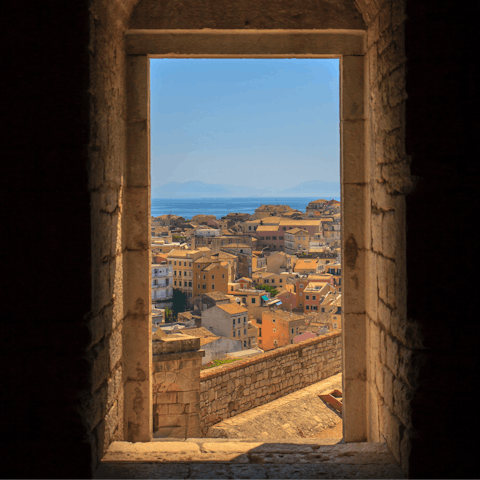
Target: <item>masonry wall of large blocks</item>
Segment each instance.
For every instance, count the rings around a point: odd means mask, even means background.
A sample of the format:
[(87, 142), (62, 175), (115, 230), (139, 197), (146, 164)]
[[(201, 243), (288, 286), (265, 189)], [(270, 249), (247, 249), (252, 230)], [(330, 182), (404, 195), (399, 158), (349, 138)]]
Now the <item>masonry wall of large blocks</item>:
[(158, 438), (197, 438), (201, 437), (200, 424), (199, 406), (200, 394), (200, 369), (204, 352), (200, 350), (200, 338), (173, 334), (162, 340), (157, 339), (153, 344), (153, 370), (152, 377), (153, 409), (153, 435)]
[(341, 371), (341, 334), (337, 332), (306, 341), (300, 344), (281, 347), (271, 352), (265, 353), (253, 358), (239, 361), (209, 370), (202, 370), (200, 378), (200, 426), (203, 436), (207, 435), (209, 427), (223, 420), (264, 404), (324, 379)]
[[(137, 353), (125, 347), (138, 326), (148, 322), (149, 298), (139, 293), (148, 277), (126, 285), (135, 265), (148, 263), (149, 206), (139, 200), (148, 187), (148, 172), (136, 172), (126, 147), (148, 133), (148, 122), (140, 116), (127, 126), (127, 64), (125, 32), (128, 28), (319, 29), (354, 29), (367, 31), (365, 122), (352, 122), (351, 129), (366, 128), (364, 168), (357, 172), (364, 180), (352, 182), (350, 191), (359, 195), (357, 206), (368, 220), (364, 236), (345, 240), (349, 255), (341, 255), (358, 273), (343, 289), (357, 292), (366, 301), (355, 328), (359, 338), (368, 340), (366, 351), (358, 352), (355, 335), (346, 337), (345, 353), (365, 359), (351, 385), (366, 383), (366, 420), (369, 440), (385, 440), (409, 477), (466, 478), (476, 474), (476, 443), (471, 440), (472, 408), (452, 409), (451, 388), (459, 384), (466, 402), (475, 398), (476, 356), (478, 333), (476, 295), (478, 252), (473, 248), (462, 266), (462, 303), (441, 301), (449, 297), (453, 273), (446, 262), (456, 247), (468, 244), (475, 235), (479, 177), (473, 117), (477, 80), (471, 65), (471, 46), (475, 44), (477, 18), (474, 4), (450, 0), (300, 1), (153, 2), (130, 0), (102, 0), (40, 3), (28, 0), (1, 5), (4, 18), (3, 64), (11, 69), (2, 75), (3, 106), (9, 117), (2, 127), (2, 203), (5, 207), (4, 263), (2, 321), (2, 389), (4, 398), (2, 471), (5, 477), (89, 478), (112, 439), (146, 438), (149, 432), (136, 431), (137, 418), (123, 415), (135, 404), (140, 415), (151, 415), (149, 373), (131, 361)], [(141, 217), (141, 230), (130, 230), (128, 217)], [(140, 354), (148, 358), (150, 338), (141, 338)], [(455, 228), (444, 228), (446, 220), (455, 219)], [(32, 270), (31, 252), (36, 252), (36, 265)]]

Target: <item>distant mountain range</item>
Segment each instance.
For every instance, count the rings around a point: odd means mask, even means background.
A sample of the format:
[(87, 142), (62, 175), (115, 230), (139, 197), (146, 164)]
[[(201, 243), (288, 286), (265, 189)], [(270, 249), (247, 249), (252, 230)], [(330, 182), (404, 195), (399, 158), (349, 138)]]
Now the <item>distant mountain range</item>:
[(286, 189), (282, 189), (271, 187), (262, 188), (223, 184), (211, 184), (198, 181), (190, 181), (181, 183), (177, 182), (170, 182), (164, 185), (152, 188), (152, 198), (230, 198), (253, 197), (280, 197), (284, 196), (289, 197), (340, 197), (340, 184), (335, 182), (316, 180), (310, 180)]

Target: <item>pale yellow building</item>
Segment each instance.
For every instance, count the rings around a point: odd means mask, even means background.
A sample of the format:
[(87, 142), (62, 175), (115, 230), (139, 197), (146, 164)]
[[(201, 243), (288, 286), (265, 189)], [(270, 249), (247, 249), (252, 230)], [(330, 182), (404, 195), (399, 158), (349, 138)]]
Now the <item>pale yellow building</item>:
[(310, 235), (308, 231), (304, 229), (298, 228), (294, 228), (289, 230), (284, 233), (285, 240), (285, 253), (292, 255), (296, 254), (298, 252), (308, 252), (309, 249)]
[(168, 264), (172, 266), (173, 272), (173, 287), (180, 290), (185, 293), (189, 304), (193, 304), (194, 291), (193, 284), (194, 279), (193, 274), (193, 265), (196, 260), (202, 257), (209, 258), (211, 257), (211, 251), (207, 248), (203, 247), (197, 250), (177, 249), (171, 251), (167, 254)]

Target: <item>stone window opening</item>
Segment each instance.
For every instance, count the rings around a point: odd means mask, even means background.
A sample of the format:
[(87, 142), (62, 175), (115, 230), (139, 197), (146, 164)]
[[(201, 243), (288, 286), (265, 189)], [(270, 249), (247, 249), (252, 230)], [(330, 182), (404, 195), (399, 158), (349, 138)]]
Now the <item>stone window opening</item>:
[[(151, 52), (141, 52), (135, 51), (135, 48), (131, 46), (136, 42), (129, 41), (127, 43), (127, 47), (131, 53), (130, 63), (128, 67), (128, 79), (127, 84), (130, 84), (132, 77), (137, 80), (139, 76), (140, 78), (142, 72), (139, 72), (139, 70), (144, 67), (137, 68), (143, 61), (143, 65), (147, 65), (148, 62), (144, 62), (144, 60), (148, 60), (148, 56), (153, 55)], [(363, 248), (363, 244), (359, 246), (359, 238), (362, 238), (362, 236), (353, 235), (359, 232), (352, 232), (350, 237), (349, 235), (345, 236), (345, 232), (350, 233), (343, 224), (342, 229), (344, 230), (343, 235), (344, 240), (342, 244), (342, 258), (345, 256), (343, 250), (346, 243), (347, 247), (347, 252), (355, 252), (354, 256), (356, 260), (351, 262), (351, 266), (346, 268), (346, 270), (351, 269), (355, 269), (355, 261), (359, 264), (364, 261), (362, 257), (361, 249)], [(355, 428), (351, 429), (351, 434), (347, 435), (346, 441), (353, 441), (356, 439), (360, 439), (367, 438), (366, 427), (366, 421), (362, 420), (354, 422), (353, 423), (353, 419), (350, 424), (352, 427), (355, 422)], [(342, 60), (342, 67), (345, 74), (345, 69), (350, 69), (349, 62), (355, 63), (361, 62), (363, 66), (363, 56), (364, 52), (362, 49), (362, 53), (356, 55), (340, 54), (336, 53)], [(342, 205), (348, 213), (348, 204), (349, 196), (352, 192), (342, 192)], [(141, 435), (137, 441), (148, 441), (148, 433), (144, 435), (145, 427), (144, 423), (141, 423), (140, 433), (137, 435)], [(125, 412), (125, 417), (128, 418), (129, 414), (132, 410), (132, 405), (130, 401), (126, 401), (124, 410)], [(364, 410), (367, 408), (366, 405), (360, 405), (356, 410), (359, 419), (364, 417), (361, 412), (358, 414), (359, 408)], [(348, 185), (350, 182), (352, 185), (356, 182), (348, 181), (343, 174), (342, 184)], [(351, 322), (346, 320), (345, 323), (344, 337), (348, 336), (348, 329), (347, 325)], [(346, 299), (350, 294), (351, 290), (348, 283), (345, 294), (344, 293)], [(127, 365), (132, 365), (132, 367), (137, 364), (136, 362), (132, 362), (127, 358), (125, 360)], [(126, 439), (131, 438), (132, 433), (127, 429), (125, 433)], [(348, 433), (348, 428), (346, 428), (345, 425), (348, 427), (349, 418), (345, 418), (344, 426)], [(125, 392), (125, 398), (128, 398), (129, 387), (127, 384), (127, 388)], [(354, 387), (358, 390), (363, 391), (366, 389), (362, 386)], [(327, 54), (323, 54), (326, 56), (332, 57), (332, 53)], [(346, 218), (343, 218), (345, 226), (347, 223)], [(345, 145), (342, 145), (343, 152), (345, 152)], [(346, 413), (348, 410), (348, 405), (345, 406)], [(356, 320), (351, 320), (352, 326)], [(345, 57), (358, 57), (356, 58), (349, 58), (345, 59)], [(348, 393), (348, 388), (352, 388), (349, 386), (345, 389)], [(348, 364), (350, 360), (347, 358), (346, 362)], [(293, 56), (290, 52), (289, 54), (284, 54), (286, 55)], [(342, 139), (346, 138), (343, 133)], [(349, 315), (350, 315), (350, 312), (345, 312)], [(132, 32), (131, 39), (134, 35)], [(142, 56), (147, 58), (143, 59), (142, 60)], [(362, 89), (363, 87), (363, 79), (362, 81)], [(353, 198), (349, 200), (353, 202)], [(254, 299), (252, 299), (252, 303), (254, 303)], [(347, 76), (342, 77), (347, 79)], [(348, 275), (345, 275), (346, 280)], [(363, 156), (361, 160), (363, 163)], [(126, 275), (128, 278), (128, 271)], [(360, 284), (363, 285), (361, 280)], [(350, 363), (348, 367), (351, 367)], [(348, 400), (345, 402), (348, 404)], [(147, 79), (146, 78), (148, 84), (148, 77)], [(149, 221), (147, 218), (147, 223)], [(352, 408), (352, 413), (354, 410)], [(347, 201), (344, 200), (347, 198)], [(150, 215), (150, 212), (147, 213)], [(148, 192), (147, 197), (148, 199)], [(127, 327), (128, 329), (128, 322)], [(344, 363), (345, 365), (345, 358)], [(171, 35), (173, 37), (175, 36)], [(128, 307), (128, 301), (127, 304)], [(148, 365), (148, 359), (147, 362)], [(148, 405), (147, 408), (148, 411)]]

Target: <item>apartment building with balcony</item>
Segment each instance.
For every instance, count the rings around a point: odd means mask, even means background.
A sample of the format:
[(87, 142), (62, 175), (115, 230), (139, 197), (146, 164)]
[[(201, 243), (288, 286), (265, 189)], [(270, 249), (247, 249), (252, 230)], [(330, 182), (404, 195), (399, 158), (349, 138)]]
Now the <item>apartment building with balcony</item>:
[(173, 268), (165, 262), (158, 264), (152, 264), (151, 269), (151, 283), (152, 301), (153, 307), (161, 309), (172, 306), (173, 290)]

